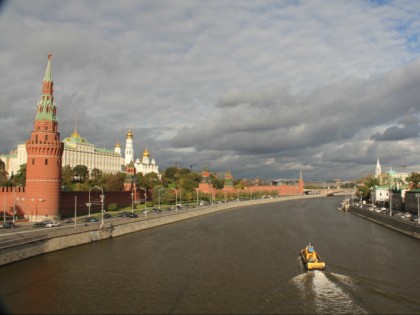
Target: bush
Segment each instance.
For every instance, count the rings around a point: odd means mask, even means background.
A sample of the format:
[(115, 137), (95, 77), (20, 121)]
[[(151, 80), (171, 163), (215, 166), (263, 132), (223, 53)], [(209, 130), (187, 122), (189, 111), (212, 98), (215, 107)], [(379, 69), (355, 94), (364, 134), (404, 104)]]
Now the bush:
[(154, 206), (154, 202), (152, 201), (147, 201), (146, 204), (147, 207), (153, 207)]
[(118, 209), (118, 205), (116, 203), (112, 203), (108, 205), (108, 211), (116, 211)]

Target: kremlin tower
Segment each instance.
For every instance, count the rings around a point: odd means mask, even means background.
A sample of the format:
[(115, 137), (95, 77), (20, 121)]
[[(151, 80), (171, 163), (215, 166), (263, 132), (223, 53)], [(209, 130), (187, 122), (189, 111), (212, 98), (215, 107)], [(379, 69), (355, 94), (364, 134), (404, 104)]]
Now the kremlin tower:
[(47, 66), (42, 86), (42, 96), (38, 103), (34, 126), (30, 139), (26, 141), (27, 160), (26, 179), (26, 198), (27, 214), (31, 220), (38, 220), (44, 217), (60, 219), (60, 208), (61, 170), (63, 149), (64, 145), (60, 140), (60, 135), (58, 131), (58, 122), (56, 116), (56, 104), (54, 103), (52, 74), (51, 67), (51, 54), (49, 54)]

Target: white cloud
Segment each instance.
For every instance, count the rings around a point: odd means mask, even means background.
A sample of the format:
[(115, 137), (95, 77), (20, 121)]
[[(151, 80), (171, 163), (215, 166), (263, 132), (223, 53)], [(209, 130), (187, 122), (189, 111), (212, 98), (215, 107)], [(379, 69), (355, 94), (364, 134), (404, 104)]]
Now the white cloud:
[[(392, 1), (382, 4), (364, 1), (302, 1), (298, 2), (256, 1), (89, 1), (78, 0), (63, 2), (22, 0), (6, 2), (0, 17), (0, 28), (11, 32), (1, 32), (0, 69), (7, 79), (0, 88), (3, 104), (0, 108), (0, 145), (5, 153), (28, 138), (36, 104), (40, 96), (42, 79), (49, 50), (53, 53), (53, 72), (61, 133), (64, 138), (73, 131), (76, 115), (80, 134), (99, 146), (112, 147), (118, 139), (122, 143), (128, 128), (134, 129), (136, 151), (141, 152), (146, 144), (162, 167), (172, 166), (176, 162), (188, 165), (211, 163), (217, 172), (230, 168), (235, 177), (284, 177), (277, 172), (296, 174), (296, 166), (307, 169), (307, 176), (322, 177), (336, 177), (352, 168), (361, 170), (374, 165), (376, 157), (375, 148), (383, 146), (382, 139), (392, 148), (383, 152), (385, 162), (394, 163), (401, 148), (414, 169), (420, 169), (420, 164), (409, 148), (418, 148), (415, 132), (419, 127), (419, 45), (418, 41), (420, 1)], [(325, 152), (333, 152), (338, 161), (333, 163)], [(339, 157), (340, 149), (349, 153)], [(357, 149), (368, 145), (370, 150)]]

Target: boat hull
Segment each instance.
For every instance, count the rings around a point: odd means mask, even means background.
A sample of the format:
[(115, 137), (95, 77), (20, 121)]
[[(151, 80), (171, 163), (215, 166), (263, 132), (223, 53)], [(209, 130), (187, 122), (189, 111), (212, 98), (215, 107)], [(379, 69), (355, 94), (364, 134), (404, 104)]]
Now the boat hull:
[(308, 260), (308, 256), (307, 249), (303, 249), (301, 252), (301, 255), (302, 261), (306, 270), (311, 271), (318, 270), (323, 271), (326, 269), (326, 265), (325, 262), (322, 261), (320, 256), (316, 253), (315, 252), (316, 257), (315, 261), (310, 261)]

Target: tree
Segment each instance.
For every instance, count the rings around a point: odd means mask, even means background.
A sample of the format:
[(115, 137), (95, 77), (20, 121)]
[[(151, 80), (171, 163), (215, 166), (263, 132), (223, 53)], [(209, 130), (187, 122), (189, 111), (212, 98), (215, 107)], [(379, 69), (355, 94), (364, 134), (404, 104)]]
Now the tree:
[(144, 175), (144, 181), (145, 187), (143, 188), (152, 189), (157, 185), (161, 185), (161, 181), (156, 173), (152, 172), (150, 173), (146, 173), (148, 174)]
[(13, 178), (13, 185), (15, 186), (22, 185), (20, 186), (25, 186), (26, 182), (26, 168), (27, 164), (26, 163), (21, 165), (17, 173)]
[(102, 185), (104, 190), (109, 191), (120, 191), (122, 190), (124, 186), (124, 182), (126, 174), (121, 172), (119, 172), (115, 174), (103, 174), (102, 179), (103, 184)]
[(99, 186), (103, 185), (103, 172), (100, 170), (96, 168), (95, 168), (91, 171), (90, 180), (90, 185), (93, 186)]
[(371, 188), (375, 187), (380, 185), (380, 180), (373, 175), (371, 174), (367, 176), (359, 180), (364, 185), (360, 186), (359, 186), (358, 190), (362, 196), (362, 198), (366, 198), (369, 196)]
[(170, 167), (166, 169), (164, 175), (166, 180), (167, 180), (171, 181), (175, 179), (175, 175), (177, 174), (178, 170), (178, 168), (176, 167)]
[(62, 187), (63, 185), (65, 190), (66, 190), (70, 188), (72, 184), (74, 175), (73, 170), (70, 165), (66, 165), (63, 169), (62, 167)]
[(415, 188), (419, 187), (420, 179), (420, 172), (412, 172), (410, 176), (406, 178), (406, 181), (411, 183), (413, 188)]
[(87, 179), (88, 175), (88, 170), (86, 166), (84, 165), (77, 165), (73, 168), (74, 176), (75, 176), (77, 181), (82, 182), (83, 182)]
[(0, 186), (4, 186), (6, 184), (7, 180), (7, 173), (5, 169), (5, 164), (1, 159), (0, 162)]

